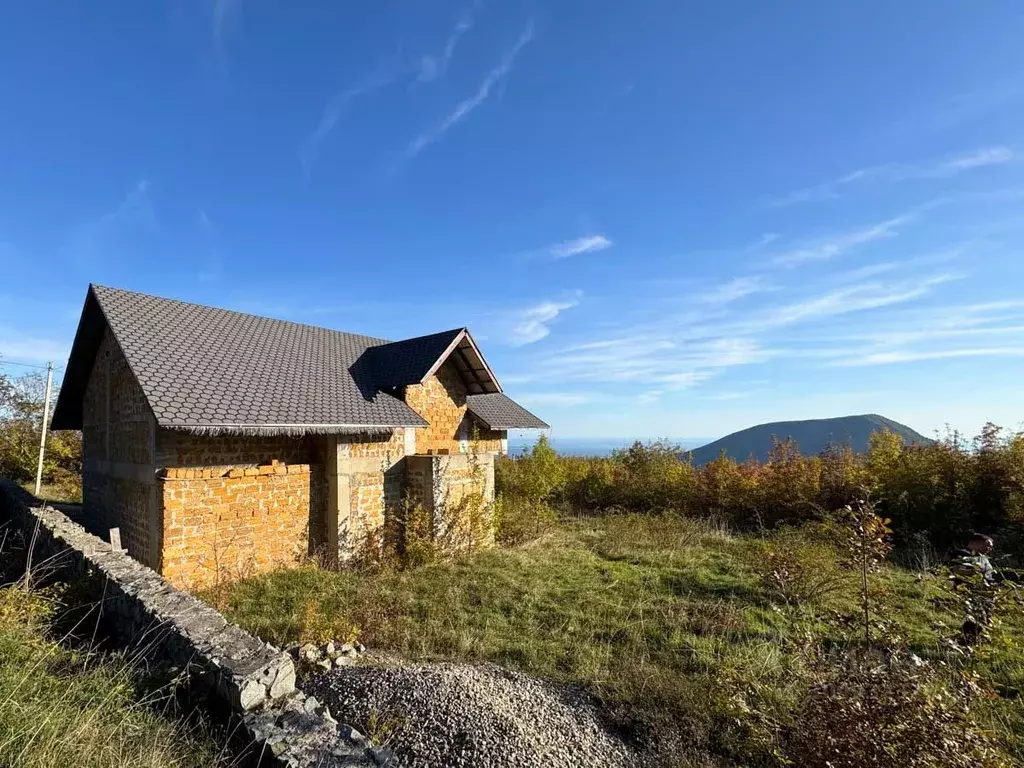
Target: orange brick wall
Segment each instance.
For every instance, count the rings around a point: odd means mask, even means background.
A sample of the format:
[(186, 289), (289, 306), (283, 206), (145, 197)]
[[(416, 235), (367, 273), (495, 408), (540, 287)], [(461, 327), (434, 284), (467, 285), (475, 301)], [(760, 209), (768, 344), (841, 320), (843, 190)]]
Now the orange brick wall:
[(402, 429), (393, 429), (390, 434), (348, 435), (339, 438), (347, 447), (347, 455), (354, 458), (361, 457), (368, 457), (388, 459), (403, 455), (404, 451), (404, 434)]
[(191, 588), (201, 587), (296, 563), (309, 553), (310, 510), (323, 507), (325, 494), (322, 468), (314, 465), (278, 463), (256, 467), (167, 468), (163, 482), (163, 574), (173, 585)]
[(501, 439), (507, 436), (506, 432), (489, 430), (473, 418), (468, 412), (466, 402), (467, 390), (456, 368), (448, 361), (422, 385), (411, 385), (405, 388), (405, 402), (430, 423), (428, 427), (416, 429), (416, 453), (457, 453), (461, 451), (460, 436), (465, 436), (469, 441), (470, 450), (476, 452), (501, 452)]
[(306, 437), (274, 436), (199, 435), (173, 430), (159, 429), (157, 436), (157, 456), (159, 465), (171, 467), (200, 467), (268, 464), (275, 460), (290, 464), (315, 463), (313, 438)]

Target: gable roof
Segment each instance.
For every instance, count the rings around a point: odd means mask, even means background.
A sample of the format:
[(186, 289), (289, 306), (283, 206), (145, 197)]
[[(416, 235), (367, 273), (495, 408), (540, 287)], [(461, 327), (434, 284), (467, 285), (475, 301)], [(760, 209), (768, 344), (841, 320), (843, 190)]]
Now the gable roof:
[(503, 393), (497, 393), (469, 395), (467, 401), (468, 410), (490, 429), (498, 430), (513, 429), (547, 429), (549, 425), (528, 411)]
[(375, 370), (376, 383), (382, 388), (396, 387), (420, 383), (433, 374), (442, 363), (450, 358), (465, 382), (469, 393), (476, 394), (501, 391), (500, 385), (479, 351), (468, 330), (463, 328), (389, 343), (374, 347), (367, 351), (367, 356)]
[[(202, 432), (235, 432), (298, 433), (362, 431), (403, 426), (422, 427), (428, 422), (387, 389), (409, 383), (422, 371), (425, 379), (464, 341), (476, 349), (466, 329), (396, 342), (100, 286), (90, 286), (53, 418), (53, 429), (79, 429), (82, 425), (82, 399), (105, 328), (109, 327), (160, 426)], [(489, 386), (501, 392), (492, 375)]]

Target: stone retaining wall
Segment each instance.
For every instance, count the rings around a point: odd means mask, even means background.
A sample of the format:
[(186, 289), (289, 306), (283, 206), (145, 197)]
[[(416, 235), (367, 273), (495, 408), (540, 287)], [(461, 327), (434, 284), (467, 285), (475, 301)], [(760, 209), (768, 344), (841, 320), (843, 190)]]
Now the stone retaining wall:
[(137, 645), (142, 637), (153, 655), (189, 671), (191, 683), (226, 706), (241, 726), (237, 732), (249, 745), (253, 762), (290, 768), (387, 765), (389, 753), (370, 745), (356, 730), (337, 724), (315, 698), (307, 696), (295, 688), (295, 666), (291, 656), (227, 622), (216, 610), (194, 597), (174, 589), (154, 571), (86, 531), (58, 510), (47, 506), (14, 484), (0, 479), (0, 519), (21, 528), (35, 542), (31, 554), (35, 572), (59, 573), (61, 577), (72, 581), (91, 574), (98, 585), (101, 610), (121, 642)]

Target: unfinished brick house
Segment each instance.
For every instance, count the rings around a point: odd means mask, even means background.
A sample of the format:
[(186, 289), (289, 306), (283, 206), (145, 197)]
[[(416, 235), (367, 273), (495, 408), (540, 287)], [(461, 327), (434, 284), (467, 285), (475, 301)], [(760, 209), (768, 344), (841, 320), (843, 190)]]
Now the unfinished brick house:
[(466, 328), (394, 342), (99, 286), (90, 285), (53, 418), (53, 429), (80, 429), (83, 434), (83, 519), (96, 532), (118, 527), (128, 553), (180, 586), (195, 586), (290, 564), (309, 554), (323, 552), (345, 560), (406, 503), (420, 504), (432, 517), (433, 529), (440, 538), (454, 522), (445, 518), (454, 501), (474, 493), (486, 503), (494, 498), (494, 457), (507, 449), (507, 429), (544, 428), (548, 425), (507, 397)]

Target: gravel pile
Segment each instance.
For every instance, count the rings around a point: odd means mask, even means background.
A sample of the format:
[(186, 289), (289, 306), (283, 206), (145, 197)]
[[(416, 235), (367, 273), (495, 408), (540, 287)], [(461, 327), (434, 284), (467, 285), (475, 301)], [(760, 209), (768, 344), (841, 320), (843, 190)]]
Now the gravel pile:
[(329, 707), (332, 714), (343, 723), (366, 724), (375, 718), (382, 734), (370, 734), (394, 753), (397, 765), (406, 768), (522, 768), (530, 766), (593, 766), (597, 768), (617, 768), (639, 764), (639, 758), (601, 725), (594, 704), (584, 694), (492, 665), (438, 664), (388, 667), (343, 667), (315, 677), (302, 687)]

